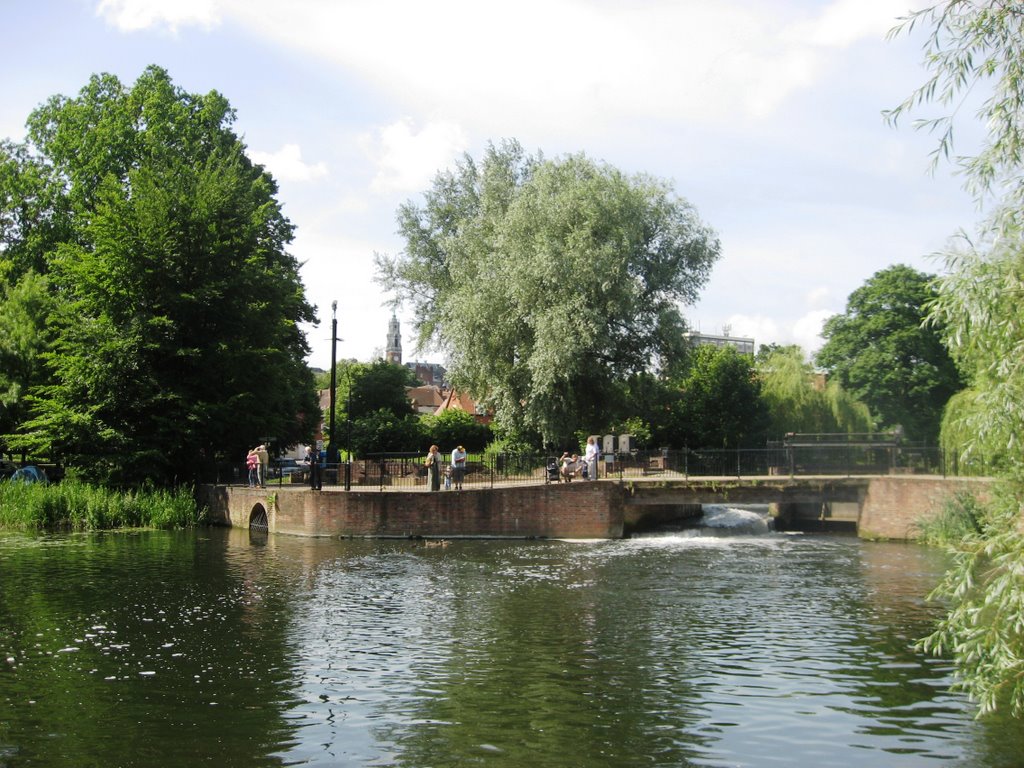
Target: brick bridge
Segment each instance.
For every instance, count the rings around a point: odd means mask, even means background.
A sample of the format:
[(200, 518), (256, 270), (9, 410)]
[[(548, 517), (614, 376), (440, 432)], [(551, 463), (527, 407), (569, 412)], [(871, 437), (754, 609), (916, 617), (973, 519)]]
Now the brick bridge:
[(770, 504), (778, 529), (855, 530), (862, 538), (915, 539), (917, 522), (938, 513), (947, 499), (959, 492), (986, 495), (988, 479), (911, 475), (880, 475), (843, 477), (786, 477), (607, 480), (567, 484), (515, 485), (434, 492), (419, 490), (312, 490), (303, 486), (278, 486), (265, 489), (218, 485), (202, 486), (199, 500), (209, 506), (213, 520), (220, 524), (293, 535), (345, 537), (618, 538), (665, 523), (699, 515), (701, 503)]

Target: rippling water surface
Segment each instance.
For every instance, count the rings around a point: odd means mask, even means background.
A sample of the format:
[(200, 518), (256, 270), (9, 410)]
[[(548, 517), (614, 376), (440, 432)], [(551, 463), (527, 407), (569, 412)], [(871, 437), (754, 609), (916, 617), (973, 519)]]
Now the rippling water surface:
[(939, 609), (924, 600), (945, 564), (941, 554), (911, 545), (870, 543), (851, 538), (772, 534), (752, 513), (709, 509), (707, 527), (610, 542), (453, 541), (443, 548), (412, 541), (345, 541), (251, 536), (245, 531), (158, 532), (0, 537), (0, 766), (261, 766), (784, 766), (1012, 766), (1024, 752), (1020, 723), (1000, 718), (975, 722), (970, 704), (948, 691), (950, 665), (915, 653), (913, 641), (927, 633)]

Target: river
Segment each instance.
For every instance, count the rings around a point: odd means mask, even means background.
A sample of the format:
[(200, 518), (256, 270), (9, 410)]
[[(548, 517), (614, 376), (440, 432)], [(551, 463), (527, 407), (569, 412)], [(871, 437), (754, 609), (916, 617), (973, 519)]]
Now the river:
[(0, 766), (401, 766), (592, 767), (671, 766), (958, 766), (984, 768), (1021, 765), (1024, 728), (1009, 718), (976, 719), (964, 696), (949, 692), (951, 666), (913, 650), (941, 610), (925, 599), (946, 565), (944, 554), (915, 545), (865, 542), (852, 537), (780, 534), (768, 531), (756, 512), (712, 507), (703, 528), (671, 530), (620, 541), (455, 540), (442, 547), (407, 540), (314, 540), (219, 529), (39, 535), (0, 534)]

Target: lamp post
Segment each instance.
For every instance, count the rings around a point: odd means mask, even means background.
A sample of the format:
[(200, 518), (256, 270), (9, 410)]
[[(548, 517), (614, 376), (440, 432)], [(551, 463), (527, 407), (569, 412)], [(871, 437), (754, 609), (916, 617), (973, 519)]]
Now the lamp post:
[(335, 440), (335, 411), (336, 389), (336, 345), (338, 340), (337, 335), (337, 321), (336, 316), (337, 302), (336, 300), (332, 302), (332, 332), (330, 392), (330, 407), (329, 436), (327, 452), (327, 464), (338, 464), (338, 451)]
[(352, 424), (351, 415), (352, 402), (351, 381), (351, 365), (347, 370), (347, 397), (346, 420), (347, 424), (346, 437), (346, 449), (347, 453), (345, 477), (345, 491), (351, 490), (352, 447), (351, 428)]

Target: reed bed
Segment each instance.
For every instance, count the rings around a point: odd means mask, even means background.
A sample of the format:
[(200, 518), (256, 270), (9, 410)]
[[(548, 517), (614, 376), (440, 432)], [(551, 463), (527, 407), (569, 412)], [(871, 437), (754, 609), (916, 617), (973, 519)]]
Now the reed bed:
[(0, 482), (0, 530), (97, 530), (122, 528), (186, 528), (207, 523), (207, 510), (198, 506), (190, 489), (184, 488), (169, 490), (150, 488), (131, 490), (114, 490), (70, 480), (54, 485)]

